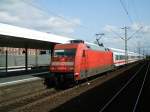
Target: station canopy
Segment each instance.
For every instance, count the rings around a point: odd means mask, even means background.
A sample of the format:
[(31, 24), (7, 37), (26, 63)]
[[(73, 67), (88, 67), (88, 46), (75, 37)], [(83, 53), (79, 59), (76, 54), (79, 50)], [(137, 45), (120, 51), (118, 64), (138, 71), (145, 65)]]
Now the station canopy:
[(0, 47), (7, 47), (24, 48), (28, 48), (45, 49), (51, 49), (53, 45), (54, 46), (57, 43), (66, 43), (70, 41), (70, 40), (74, 40), (72, 38), (64, 37), (65, 36), (60, 36), (48, 33), (38, 31), (25, 28), (23, 28), (16, 26), (0, 23)]

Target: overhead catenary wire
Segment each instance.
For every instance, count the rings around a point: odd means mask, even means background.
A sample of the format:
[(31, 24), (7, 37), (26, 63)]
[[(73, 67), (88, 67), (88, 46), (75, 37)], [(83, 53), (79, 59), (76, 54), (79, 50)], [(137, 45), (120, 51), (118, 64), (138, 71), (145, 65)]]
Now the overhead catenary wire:
[(142, 21), (141, 20), (138, 14), (137, 8), (134, 0), (130, 0), (132, 1), (132, 6), (133, 10), (138, 22)]
[(123, 45), (125, 45), (124, 50), (125, 48), (125, 61), (126, 65), (128, 62), (128, 45), (127, 44), (128, 40), (130, 40), (134, 35), (140, 31), (143, 27), (141, 27), (136, 31), (129, 37), (127, 37), (127, 29), (130, 27), (124, 26), (126, 27), (121, 28), (125, 30), (125, 37), (124, 38), (117, 33), (116, 32), (112, 32), (114, 33), (118, 36), (123, 40), (124, 40), (125, 44)]
[[(133, 21), (133, 18), (131, 18), (131, 14), (130, 16), (127, 6), (125, 5), (125, 1), (121, 0), (119, 0), (122, 7), (125, 12), (125, 14), (126, 14), (128, 18), (131, 23), (131, 24), (135, 24), (137, 22)], [(137, 14), (135, 5), (134, 1), (135, 0), (132, 0), (132, 5), (133, 5), (135, 6), (132, 6), (132, 9), (134, 9), (134, 13), (137, 18), (137, 21), (138, 19), (140, 23), (140, 20), (138, 14)], [(131, 39), (132, 37), (143, 29), (143, 26), (142, 26), (130, 36), (127, 38), (126, 37), (127, 40), (126, 41)], [(127, 0), (127, 1), (128, 1), (129, 0)], [(129, 5), (129, 4), (128, 3), (128, 5)]]
[(143, 26), (142, 26), (130, 36), (129, 35), (128, 39), (129, 41), (132, 37), (143, 29)]
[(109, 30), (117, 36), (124, 40), (124, 38), (119, 34), (111, 29)]
[(130, 15), (125, 5), (122, 0), (119, 0), (122, 7), (128, 17), (129, 21), (133, 24), (134, 23), (133, 20)]
[[(132, 34), (130, 34), (132, 35), (128, 37), (127, 40), (129, 40), (136, 34), (140, 32), (143, 28), (143, 26), (142, 26)], [(121, 36), (121, 35), (114, 31), (115, 30), (110, 29), (111, 32), (115, 34), (115, 35), (119, 37), (123, 40), (125, 39)]]

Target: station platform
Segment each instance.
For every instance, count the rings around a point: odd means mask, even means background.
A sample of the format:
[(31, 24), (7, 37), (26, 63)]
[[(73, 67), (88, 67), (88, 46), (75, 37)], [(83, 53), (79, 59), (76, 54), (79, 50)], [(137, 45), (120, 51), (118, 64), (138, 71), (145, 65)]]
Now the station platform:
[(45, 75), (49, 74), (49, 71), (42, 71), (44, 72), (32, 73), (24, 75), (19, 75), (8, 77), (0, 77), (0, 87), (5, 86), (17, 84), (25, 82), (37, 80), (42, 79), (42, 77), (47, 76)]

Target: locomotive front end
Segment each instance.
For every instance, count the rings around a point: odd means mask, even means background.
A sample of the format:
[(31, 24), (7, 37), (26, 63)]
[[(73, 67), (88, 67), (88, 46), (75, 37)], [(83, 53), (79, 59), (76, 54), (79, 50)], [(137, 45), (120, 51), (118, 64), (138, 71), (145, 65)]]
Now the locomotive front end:
[(76, 47), (77, 46), (73, 46), (68, 44), (63, 44), (65, 45), (56, 45), (54, 51), (51, 62), (50, 68), (50, 72), (53, 76), (55, 80), (55, 83), (63, 85), (64, 84), (73, 83), (74, 81), (74, 77), (75, 63)]
[(62, 50), (58, 49), (60, 50), (54, 50), (54, 54), (52, 58), (51, 66), (50, 67), (50, 71), (54, 73), (70, 73), (74, 72), (74, 67), (75, 53), (76, 50), (74, 49), (60, 49)]

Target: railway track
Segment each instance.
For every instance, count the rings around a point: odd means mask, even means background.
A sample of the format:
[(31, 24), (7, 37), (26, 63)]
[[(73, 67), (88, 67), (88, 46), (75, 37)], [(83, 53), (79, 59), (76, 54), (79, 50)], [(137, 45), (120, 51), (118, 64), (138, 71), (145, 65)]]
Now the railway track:
[(140, 103), (141, 100), (143, 100), (141, 96), (141, 95), (143, 91), (144, 86), (147, 79), (147, 77), (150, 72), (150, 62), (145, 63), (147, 64), (141, 65), (141, 66), (135, 73), (121, 88), (100, 110), (99, 112), (106, 112), (115, 111), (132, 112), (145, 112), (147, 111), (143, 108), (143, 104)]
[[(69, 89), (65, 90), (60, 90), (52, 89), (54, 88), (48, 90), (40, 91), (34, 94), (22, 97), (17, 99), (13, 101), (8, 102), (0, 105), (0, 111), (6, 112), (11, 111), (17, 112), (24, 111), (33, 111), (38, 112), (43, 111), (47, 112), (46, 111), (52, 110), (60, 105), (61, 105), (66, 102), (73, 98), (78, 96), (84, 92), (88, 91), (93, 88), (117, 76), (123, 72), (124, 72), (130, 68), (131, 68), (137, 64), (133, 64), (133, 65), (128, 66), (130, 67), (121, 68), (118, 70), (114, 72), (102, 76), (88, 82), (88, 84), (87, 83), (87, 82), (81, 84)], [(90, 82), (90, 85), (87, 85), (89, 84)]]
[(49, 89), (47, 89), (39, 91), (38, 91), (35, 93), (34, 93), (20, 97), (16, 99), (13, 99), (7, 102), (4, 102), (0, 104), (0, 112), (6, 112), (10, 111), (10, 112), (15, 109), (19, 107), (21, 107), (30, 103), (36, 101), (45, 97), (49, 97), (48, 96), (56, 93), (57, 92), (59, 91), (57, 90), (56, 90), (53, 88)]

